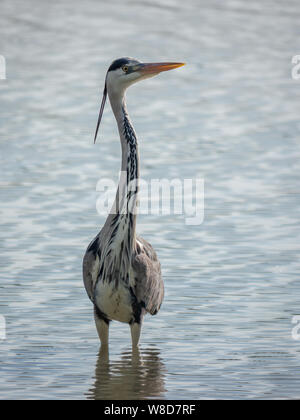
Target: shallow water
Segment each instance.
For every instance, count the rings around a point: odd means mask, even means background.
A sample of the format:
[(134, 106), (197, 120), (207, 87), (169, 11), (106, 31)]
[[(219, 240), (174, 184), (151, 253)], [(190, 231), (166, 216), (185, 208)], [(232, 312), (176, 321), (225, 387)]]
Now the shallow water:
[[(2, 0), (0, 20), (0, 54), (6, 57), (8, 80), (0, 80), (1, 107), (0, 120), (1, 177), (0, 182), (1, 217), (0, 222), (0, 314), (6, 318), (6, 339), (0, 342), (0, 398), (84, 399), (141, 398), (183, 399), (224, 398), (300, 398), (300, 341), (292, 338), (293, 317), (299, 314), (300, 187), (299, 172), (299, 81), (291, 78), (291, 57), (299, 53), (299, 28), (300, 8), (297, 1), (255, 1), (248, 4), (240, 0), (222, 2), (165, 0), (159, 1), (69, 1), (51, 2)], [(120, 165), (120, 146), (111, 110), (107, 105), (97, 146), (92, 144), (105, 71), (112, 58), (129, 55), (145, 61), (186, 61), (187, 66), (132, 87), (128, 94), (128, 107), (140, 140), (142, 178), (203, 178), (205, 182), (205, 221), (199, 226), (188, 226), (183, 215), (140, 215), (137, 229), (155, 248), (161, 261), (166, 288), (165, 302), (157, 317), (146, 317), (139, 354), (131, 355), (129, 327), (114, 322), (111, 329), (109, 358), (100, 354), (90, 303), (86, 296), (81, 277), (81, 263), (85, 248), (104, 222), (95, 209), (97, 180), (103, 177), (117, 179)]]

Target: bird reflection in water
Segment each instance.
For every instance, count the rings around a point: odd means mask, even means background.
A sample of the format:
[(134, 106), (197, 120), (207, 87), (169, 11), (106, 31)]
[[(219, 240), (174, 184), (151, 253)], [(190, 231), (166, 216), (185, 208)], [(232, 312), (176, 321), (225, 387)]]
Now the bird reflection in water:
[(95, 380), (94, 384), (87, 394), (87, 399), (116, 399), (120, 400), (133, 399), (163, 398), (165, 391), (164, 377), (165, 373), (165, 368), (160, 356), (159, 350), (155, 348), (150, 348), (141, 350), (127, 350), (122, 353), (121, 359), (114, 361), (110, 361), (108, 351), (100, 349), (95, 371)]

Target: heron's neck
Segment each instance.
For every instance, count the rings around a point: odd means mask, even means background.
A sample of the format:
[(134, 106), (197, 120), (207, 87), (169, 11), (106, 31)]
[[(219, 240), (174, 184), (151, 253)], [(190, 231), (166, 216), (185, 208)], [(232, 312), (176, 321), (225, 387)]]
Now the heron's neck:
[(114, 214), (112, 214), (112, 224), (115, 224), (114, 229), (116, 229), (115, 235), (117, 242), (122, 242), (125, 238), (126, 243), (125, 247), (131, 253), (135, 244), (136, 230), (137, 197), (138, 193), (139, 167), (139, 159), (138, 144), (136, 135), (128, 114), (124, 94), (118, 98), (111, 98), (111, 104), (118, 126), (122, 150), (122, 156), (121, 175), (114, 205)]
[(122, 121), (119, 129), (122, 148), (122, 162), (121, 171), (126, 183), (126, 191), (121, 190), (125, 200), (124, 204), (127, 206), (126, 211), (128, 214), (127, 222), (132, 225), (128, 227), (132, 230), (132, 235), (135, 239), (137, 205), (139, 182), (139, 156), (138, 143), (135, 131), (130, 120), (127, 110), (125, 101), (124, 99), (122, 106)]

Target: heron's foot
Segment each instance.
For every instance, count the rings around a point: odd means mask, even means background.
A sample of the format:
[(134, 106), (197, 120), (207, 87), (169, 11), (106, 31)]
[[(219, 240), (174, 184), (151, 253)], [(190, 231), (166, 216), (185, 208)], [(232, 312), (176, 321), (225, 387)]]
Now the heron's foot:
[(101, 344), (99, 351), (98, 357), (100, 358), (102, 362), (108, 362), (109, 360), (109, 347), (105, 345)]
[(135, 323), (130, 324), (131, 332), (132, 344), (132, 348), (137, 350), (139, 343), (140, 336), (141, 332), (142, 325), (141, 321), (140, 323), (133, 322)]
[(106, 320), (104, 320), (98, 316), (96, 309), (94, 312), (94, 315), (96, 327), (100, 341), (101, 341), (101, 350), (103, 347), (103, 350), (107, 349), (108, 351), (109, 335), (109, 322)]

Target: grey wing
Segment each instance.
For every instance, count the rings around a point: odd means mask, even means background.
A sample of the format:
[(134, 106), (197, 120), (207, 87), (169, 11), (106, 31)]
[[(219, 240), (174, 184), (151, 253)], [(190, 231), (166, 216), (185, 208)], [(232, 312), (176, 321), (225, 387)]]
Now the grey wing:
[(155, 315), (159, 310), (163, 300), (164, 294), (164, 286), (161, 274), (161, 266), (153, 247), (146, 241), (142, 238), (138, 237), (137, 240), (136, 252), (133, 257), (132, 263), (135, 279), (135, 294), (139, 303), (142, 303), (145, 308), (151, 315)]
[(94, 287), (98, 277), (100, 264), (99, 254), (99, 236), (97, 236), (91, 243), (88, 248), (85, 254), (83, 261), (83, 279), (85, 288), (88, 295), (92, 303), (94, 299)]

